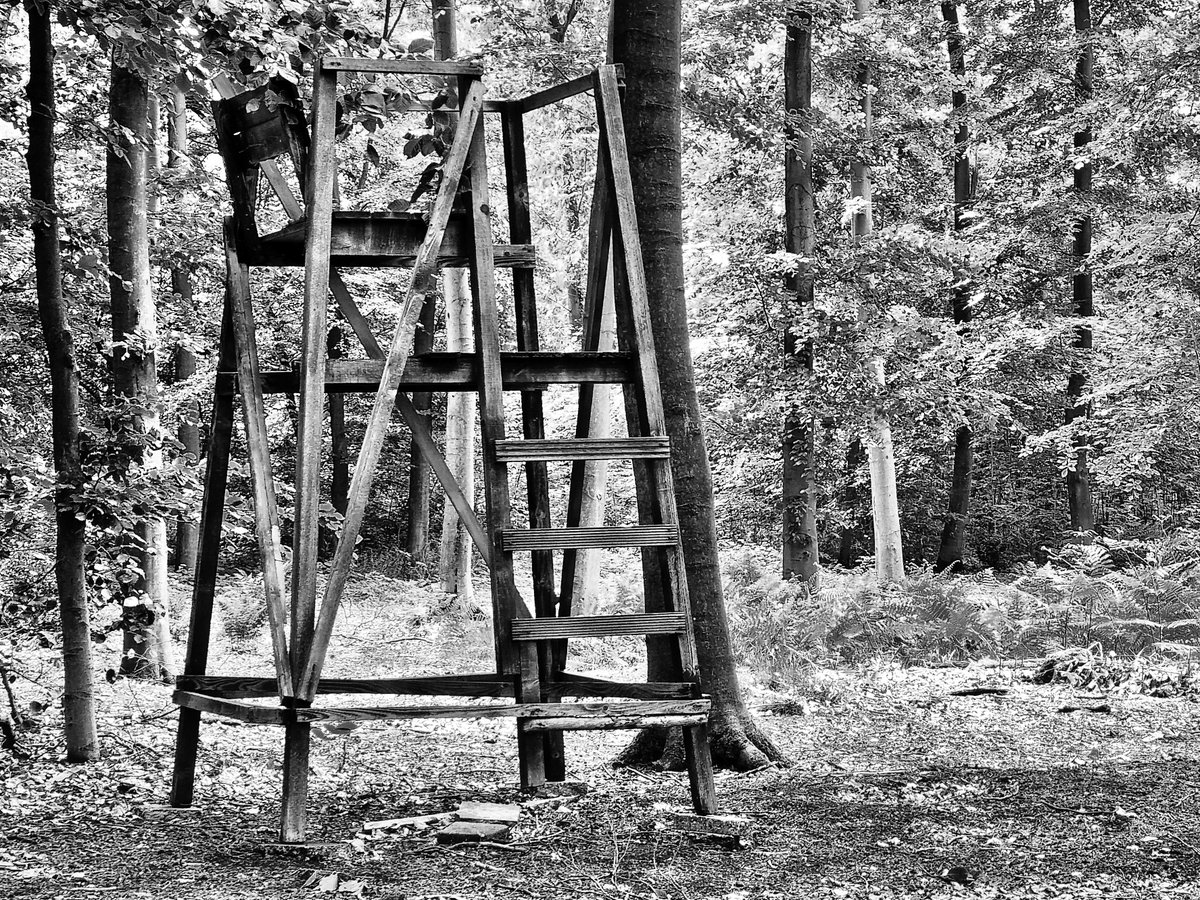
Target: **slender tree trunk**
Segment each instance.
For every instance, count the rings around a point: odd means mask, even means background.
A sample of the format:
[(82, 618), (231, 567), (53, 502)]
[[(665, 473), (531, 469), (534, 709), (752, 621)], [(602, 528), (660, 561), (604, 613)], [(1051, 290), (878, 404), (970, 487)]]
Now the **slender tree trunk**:
[[(880, 585), (904, 578), (904, 569), (895, 468), (890, 422), (885, 412), (881, 409), (876, 412), (867, 444), (871, 478), (873, 519), (874, 523), (876, 574)], [(866, 159), (872, 138), (873, 124), (872, 80), (870, 67), (865, 63), (859, 67), (857, 75), (858, 88), (861, 94), (860, 106), (863, 114), (862, 151), (852, 163), (851, 195), (861, 200), (852, 217), (852, 232), (855, 242), (873, 232), (871, 169)], [(881, 388), (886, 385), (885, 364), (882, 357), (875, 357), (868, 362), (868, 373), (874, 383)], [(855, 0), (855, 19), (864, 19), (871, 11), (871, 0)]]
[[(406, 535), (406, 549), (413, 562), (423, 562), (428, 555), (431, 489), (431, 470), (428, 462), (415, 443), (411, 441), (408, 498), (408, 517)], [(414, 356), (432, 351), (435, 320), (435, 308), (432, 302), (427, 302), (422, 314), (420, 326), (415, 336), (413, 352)], [(412, 394), (413, 407), (429, 422), (431, 417), (432, 395), (431, 391), (417, 391)]]
[[(786, 249), (803, 257), (795, 273), (787, 277), (787, 292), (796, 296), (799, 315), (806, 322), (814, 303), (814, 278), (811, 261), (815, 250), (815, 200), (812, 181), (812, 144), (809, 121), (812, 103), (812, 13), (805, 11), (789, 11), (784, 69), (786, 124), (785, 183)], [(819, 559), (818, 551), (814, 432), (814, 420), (794, 403), (787, 404), (782, 443), (783, 470), (783, 577), (800, 577), (815, 590)], [(813, 340), (810, 336), (799, 342), (789, 314), (783, 337), (785, 365), (798, 367), (809, 377), (813, 372)]]
[[(1085, 358), (1093, 345), (1091, 318), (1094, 313), (1092, 276), (1089, 259), (1092, 241), (1092, 217), (1085, 212), (1076, 219), (1073, 228), (1072, 249), (1076, 264), (1076, 273), (1073, 278), (1074, 313), (1078, 320), (1073, 346), (1076, 350), (1068, 382), (1066, 421), (1069, 425), (1090, 415), (1090, 407), (1083, 399), (1088, 391), (1088, 375)], [(1074, 435), (1074, 466), (1066, 475), (1071, 528), (1081, 543), (1090, 543), (1096, 524), (1092, 498), (1086, 434), (1080, 428)], [(1075, 31), (1081, 42), (1075, 77), (1076, 102), (1082, 105), (1091, 99), (1093, 91), (1093, 50), (1091, 32), (1092, 24), (1089, 0), (1073, 0)], [(1085, 160), (1074, 168), (1073, 187), (1080, 200), (1089, 200), (1092, 184), (1092, 165), (1087, 155), (1092, 133), (1090, 126), (1074, 133), (1075, 152)]]
[[(474, 498), (476, 393), (452, 392), (447, 398), (446, 454), (449, 467), (468, 498)], [(451, 504), (444, 504), (439, 570), (442, 590), (468, 601), (474, 596), (471, 575), (473, 547), (469, 535)], [(473, 303), (467, 270), (448, 269), (443, 271), (443, 294), (446, 310), (448, 350), (467, 353), (474, 351)], [(433, 23), (434, 53), (438, 59), (451, 59), (457, 54), (456, 19), (456, 0), (433, 0)]]
[(55, 465), (56, 547), (55, 573), (61, 624), (64, 667), (64, 725), (67, 761), (84, 762), (99, 756), (91, 672), (91, 634), (84, 554), (86, 523), (76, 516), (75, 491), (84, 481), (81, 456), (79, 383), (71, 329), (61, 283), (61, 262), (56, 191), (54, 124), (56, 120), (54, 60), (50, 13), (47, 4), (31, 0), (26, 3), (30, 26), (29, 143), (27, 154), (31, 199), (34, 205), (33, 238), (38, 308), (49, 361), (53, 452)]
[(858, 511), (859, 503), (859, 488), (856, 480), (858, 471), (866, 460), (866, 452), (861, 438), (855, 437), (847, 448), (844, 471), (847, 480), (842, 496), (841, 505), (849, 514), (849, 521), (841, 534), (838, 558), (839, 565), (848, 569), (857, 565), (861, 554), (861, 547), (865, 540)]
[[(141, 75), (113, 61), (110, 88), (110, 122), (121, 131), (109, 147), (107, 159), (107, 207), (109, 243), (110, 289), (115, 343), (111, 367), (116, 394), (130, 405), (124, 423), (131, 430), (130, 458), (146, 469), (162, 466), (155, 351), (157, 340), (154, 302), (150, 279), (147, 174), (151, 108), (146, 84)], [(146, 515), (134, 524), (134, 545), (127, 548), (143, 573), (132, 585), (125, 607), (125, 644), (120, 669), (122, 675), (165, 679), (174, 675), (168, 628), (169, 610), (166, 583), (166, 545), (165, 522)]]
[[(608, 460), (594, 460), (585, 462), (580, 527), (602, 527), (605, 522), (608, 468)], [(577, 552), (572, 594), (575, 605), (572, 615), (593, 615), (598, 613), (598, 569), (603, 553), (597, 550), (581, 550)], [(593, 388), (592, 404), (589, 433), (592, 437), (603, 438), (611, 435), (612, 419), (613, 385), (596, 384)], [(615, 282), (612, 253), (610, 252), (598, 349), (602, 351), (616, 350), (616, 313), (613, 286)]]
[[(475, 477), (474, 454), (477, 393), (453, 392), (447, 396), (446, 453), (448, 466), (467, 498), (475, 496)], [(441, 588), (444, 592), (456, 594), (465, 602), (473, 598), (471, 572), (473, 547), (469, 536), (453, 506), (448, 501), (444, 504), (439, 573)], [(445, 270), (443, 274), (443, 295), (446, 306), (447, 334), (447, 349), (452, 352), (470, 353), (474, 348), (472, 302), (466, 270)]]
[[(331, 455), (332, 472), (331, 491), (331, 504), (336, 511), (344, 515), (348, 507), (348, 496), (350, 484), (350, 456), (345, 417), (345, 394), (338, 392), (328, 394), (332, 450)], [(327, 339), (327, 359), (340, 359), (343, 355), (343, 332), (339, 327), (335, 326), (330, 329)]]
[[(171, 106), (168, 121), (168, 166), (174, 170), (189, 167), (186, 93), (174, 83), (170, 89)], [(181, 465), (196, 465), (200, 456), (200, 403), (194, 399), (181, 404), (176, 436), (182, 447)], [(177, 523), (175, 550), (176, 567), (194, 571), (198, 548), (198, 525), (188, 518), (182, 516)], [(189, 271), (185, 265), (175, 264), (171, 271), (172, 293), (178, 296), (180, 309), (189, 309), (193, 301), (193, 290)], [(195, 376), (197, 363), (195, 353), (184, 342), (175, 348), (174, 373), (176, 381), (183, 382)]]
[[(962, 231), (966, 224), (965, 213), (971, 201), (971, 167), (968, 152), (969, 133), (967, 123), (963, 117), (966, 97), (961, 85), (965, 77), (965, 55), (956, 2), (940, 4), (946, 27), (946, 38), (950, 72), (956, 82), (952, 95), (952, 106), (958, 118), (954, 141), (954, 226), (956, 233)], [(965, 424), (957, 428), (948, 508), (935, 567), (936, 572), (961, 565), (965, 552), (973, 468), (973, 448), (971, 428)], [(973, 318), (969, 302), (969, 286), (960, 281), (952, 290), (952, 316), (961, 333)]]
[[(718, 560), (712, 481), (690, 350), (683, 268), (681, 95), (680, 90), (681, 0), (615, 0), (613, 23), (613, 60), (625, 65), (627, 90), (625, 108), (630, 159), (650, 304), (650, 310), (672, 456), (682, 544), (687, 554), (687, 572), (703, 687), (713, 700), (710, 724), (714, 757), (738, 768), (754, 768), (782, 755), (750, 717), (740, 690), (726, 616)], [(654, 753), (653, 740), (646, 731), (630, 750)], [(662, 662), (651, 657), (651, 678)], [(655, 598), (647, 595), (647, 608), (654, 608)]]

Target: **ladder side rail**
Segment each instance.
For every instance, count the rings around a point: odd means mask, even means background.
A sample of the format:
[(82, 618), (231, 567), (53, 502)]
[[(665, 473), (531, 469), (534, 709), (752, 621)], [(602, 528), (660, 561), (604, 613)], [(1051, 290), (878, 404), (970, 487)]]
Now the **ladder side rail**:
[[(596, 102), (603, 150), (602, 157), (612, 189), (612, 203), (615, 216), (614, 249), (618, 285), (623, 287), (628, 303), (629, 322), (623, 330), (633, 340), (641, 387), (641, 414), (651, 435), (667, 435), (661, 388), (659, 382), (643, 260), (639, 240), (633, 188), (629, 165), (619, 90), (614, 69), (606, 66), (596, 71)], [(678, 519), (669, 463), (652, 461), (640, 464), (652, 475), (654, 498), (658, 513), (674, 524)], [(674, 610), (690, 614), (687, 580), (680, 547), (678, 552), (665, 553), (669, 591), (662, 595)], [(687, 679), (699, 679), (693, 635), (690, 630), (680, 643), (682, 674)]]

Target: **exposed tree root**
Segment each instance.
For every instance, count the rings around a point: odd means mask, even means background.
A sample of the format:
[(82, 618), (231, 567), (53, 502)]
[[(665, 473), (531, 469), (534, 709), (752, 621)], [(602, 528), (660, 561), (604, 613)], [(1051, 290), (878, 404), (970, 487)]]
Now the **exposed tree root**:
[[(724, 714), (715, 711), (709, 727), (709, 741), (715, 766), (741, 771), (750, 771), (773, 762), (786, 765), (788, 761), (778, 746), (748, 715)], [(613, 761), (615, 766), (635, 767), (648, 766), (665, 771), (681, 771), (686, 768), (681, 729), (654, 727), (641, 730)]]

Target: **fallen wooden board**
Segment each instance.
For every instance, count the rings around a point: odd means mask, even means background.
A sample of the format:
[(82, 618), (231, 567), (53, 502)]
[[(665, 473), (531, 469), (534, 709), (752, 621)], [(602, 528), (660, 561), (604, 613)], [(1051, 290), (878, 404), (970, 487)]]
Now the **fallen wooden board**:
[(521, 810), (520, 805), (469, 801), (463, 801), (457, 813), (459, 820), (470, 822), (516, 823), (520, 820)]
[(753, 823), (747, 817), (735, 815), (702, 815), (685, 812), (673, 812), (669, 814), (669, 822), (680, 830), (691, 833), (735, 837), (748, 836), (753, 829)]
[(419, 815), (368, 822), (364, 823), (361, 830), (365, 832), (385, 830), (395, 830), (401, 828), (424, 828), (451, 820), (455, 814), (451, 812), (442, 812), (442, 813)]
[(457, 821), (447, 826), (437, 833), (436, 840), (438, 844), (452, 844), (468, 842), (493, 841), (501, 841), (507, 838), (511, 826), (497, 823)]

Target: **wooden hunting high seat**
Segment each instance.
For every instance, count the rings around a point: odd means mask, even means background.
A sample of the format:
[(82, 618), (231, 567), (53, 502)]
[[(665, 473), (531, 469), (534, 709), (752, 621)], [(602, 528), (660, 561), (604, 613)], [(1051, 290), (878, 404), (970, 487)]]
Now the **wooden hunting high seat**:
[[(290, 158), (299, 184), (307, 184), (310, 140), (303, 104), (294, 83), (276, 77), (266, 85), (212, 102), (219, 151), (225, 164), (232, 205), (235, 238), (239, 259), (249, 266), (305, 266), (306, 206), (296, 196), (278, 160)], [(427, 231), (426, 217), (421, 212), (334, 210), (329, 254), (334, 267), (412, 267)], [(471, 245), (470, 224), (466, 208), (453, 209), (438, 258), (439, 266), (467, 267)], [(259, 184), (265, 178), (290, 222), (281, 228), (262, 233), (259, 218)], [(496, 245), (496, 267), (533, 267), (536, 255), (532, 244)], [(222, 77), (217, 81), (228, 90), (233, 85)], [(414, 102), (413, 109), (425, 108)]]
[[(226, 287), (187, 653), (174, 697), (181, 708), (171, 804), (188, 807), (193, 799), (202, 713), (283, 728), (282, 842), (303, 842), (311, 728), (322, 723), (458, 718), (515, 719), (522, 788), (565, 778), (563, 732), (650, 727), (680, 727), (694, 809), (705, 815), (717, 811), (707, 732), (711, 701), (702, 694), (666, 430), (621, 106), (621, 70), (613, 65), (521, 98), (486, 101), (481, 67), (458, 61), (333, 58), (315, 63), (311, 132), (293, 88), (285, 82), (240, 94), (228, 79), (217, 78), (216, 120), (236, 214), (225, 221)], [(495, 672), (372, 678), (326, 678), (324, 667), (388, 429), (398, 411), (490, 570)], [(427, 217), (336, 210), (338, 81), (345, 74), (454, 78), (458, 84), (457, 122)], [(524, 122), (528, 114), (584, 92), (595, 96), (597, 142), (581, 347), (571, 352), (540, 349)], [(275, 677), (208, 673), (208, 657), (237, 397), (240, 401)], [(318, 558), (326, 394), (373, 392), (335, 550), (327, 569)], [(422, 389), (472, 391), (478, 396), (486, 528), (406, 392)], [(645, 577), (660, 587), (654, 608), (631, 615), (574, 615), (574, 569), (579, 550), (637, 547)], [(305, 266), (299, 364), (292, 370), (264, 371), (259, 362), (251, 267)], [(471, 353), (415, 352), (417, 328), (435, 300), (438, 266), (455, 264), (469, 268), (475, 343)], [(611, 681), (568, 670), (568, 641), (640, 637), (662, 665), (654, 681)], [(390, 342), (385, 349), (338, 272), (339, 265), (412, 266)], [(291, 560), (284, 552), (264, 395), (281, 391), (298, 395)], [(587, 466), (598, 460), (629, 460), (637, 488), (638, 524), (592, 527), (581, 520)], [(484, 114), (498, 120), (503, 146), (509, 244), (495, 244)], [(622, 386), (628, 437), (592, 436), (593, 389), (608, 384)], [(573, 385), (578, 391), (575, 436), (548, 438), (542, 394), (551, 385)], [(330, 296), (361, 344), (366, 359), (328, 358)], [(260, 178), (274, 191), (291, 224), (262, 234), (256, 216)], [(549, 463), (571, 463), (566, 515), (552, 519)], [(338, 694), (465, 698), (468, 703), (326, 703)], [(513, 335), (502, 330), (495, 267), (511, 268)], [(509, 467), (524, 468), (528, 529), (514, 515)], [(516, 584), (515, 554), (529, 554), (532, 608)], [(302, 206), (277, 160), (287, 155), (295, 166), (306, 195)], [(606, 306), (616, 321), (616, 350), (602, 350)], [(520, 392), (520, 422), (505, 399), (505, 392)], [(555, 553), (562, 554), (562, 589), (556, 590)]]

